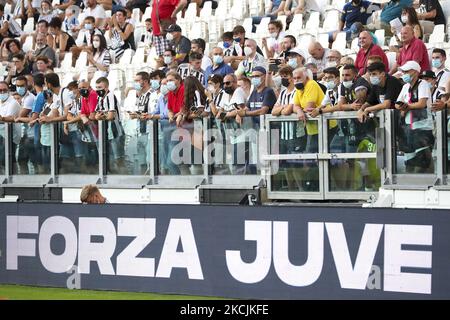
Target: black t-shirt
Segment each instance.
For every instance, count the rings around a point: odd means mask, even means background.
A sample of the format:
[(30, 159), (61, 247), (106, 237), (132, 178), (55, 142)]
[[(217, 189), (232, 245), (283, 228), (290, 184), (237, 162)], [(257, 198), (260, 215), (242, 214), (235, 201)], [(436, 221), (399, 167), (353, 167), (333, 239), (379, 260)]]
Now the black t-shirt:
[(373, 106), (381, 103), (387, 100), (391, 100), (391, 108), (393, 108), (396, 101), (403, 87), (400, 81), (391, 75), (387, 75), (385, 86), (386, 87), (382, 87), (377, 85), (373, 86), (370, 94), (367, 100), (368, 103)]
[(370, 94), (371, 89), (371, 85), (368, 83), (366, 79), (362, 77), (358, 77), (354, 82), (351, 88), (348, 89), (343, 86), (345, 85), (340, 84), (340, 96), (344, 97), (346, 98), (346, 102), (350, 104), (354, 102), (356, 99), (356, 90), (357, 88), (362, 86), (367, 88), (367, 96), (371, 95)]
[(172, 49), (177, 53), (175, 54), (186, 54), (185, 58), (184, 59), (180, 64), (183, 63), (189, 63), (189, 53), (191, 50), (191, 43), (189, 39), (184, 36), (183, 35), (178, 43), (173, 43)]
[(421, 4), (425, 5), (427, 13), (428, 12), (429, 12), (435, 9), (436, 9), (436, 15), (435, 17), (430, 19), (425, 20), (432, 21), (436, 24), (434, 25), (442, 24), (446, 24), (445, 17), (441, 6), (438, 0), (420, 0), (420, 4)]

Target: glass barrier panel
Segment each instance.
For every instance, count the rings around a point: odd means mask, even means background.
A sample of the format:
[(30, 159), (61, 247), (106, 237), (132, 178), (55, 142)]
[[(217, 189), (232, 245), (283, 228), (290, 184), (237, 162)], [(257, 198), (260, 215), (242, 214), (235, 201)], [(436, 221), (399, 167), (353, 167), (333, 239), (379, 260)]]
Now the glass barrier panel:
[(333, 159), (328, 162), (329, 174), (329, 191), (363, 192), (376, 191), (381, 187), (381, 172), (377, 167), (375, 158), (370, 158), (368, 159)]
[(435, 132), (436, 124), (432, 113), (427, 109), (421, 109), (411, 112), (403, 113), (397, 110), (394, 111), (394, 130), (393, 134), (394, 140), (394, 173), (399, 174), (436, 174), (437, 170), (435, 155), (436, 153), (436, 145)]
[(159, 121), (158, 132), (158, 165), (156, 171), (158, 175), (181, 175), (185, 176), (192, 175), (203, 175), (203, 132), (203, 119), (195, 119), (193, 120), (184, 122), (181, 127), (177, 127), (175, 122), (171, 123), (167, 120), (163, 120)]
[(260, 128), (259, 117), (245, 117), (240, 125), (233, 119), (222, 120), (218, 119), (211, 119), (208, 132), (208, 151), (211, 174), (216, 175), (253, 175), (260, 174), (259, 155), (261, 147), (259, 143), (260, 141)]
[(444, 157), (446, 157), (446, 162), (445, 160), (446, 166), (446, 173), (449, 174), (450, 174), (450, 114), (448, 110), (448, 108), (445, 113), (445, 124), (443, 130), (445, 134), (447, 150), (446, 154), (444, 154)]
[(90, 122), (85, 125), (80, 122), (78, 123), (65, 125), (61, 123), (56, 124), (57, 128), (55, 131), (57, 133), (58, 149), (57, 158), (58, 164), (58, 174), (98, 174), (99, 170), (98, 147), (98, 122)]
[(43, 151), (40, 139), (41, 126), (37, 123), (31, 125), (23, 123), (12, 124), (13, 145), (12, 143), (13, 151), (13, 163), (15, 163), (12, 168), (12, 173), (15, 175), (25, 175), (46, 174), (50, 174), (50, 166), (44, 166), (43, 159)]
[(379, 127), (379, 122), (378, 118), (369, 118), (365, 123), (360, 123), (357, 119), (352, 118), (346, 119), (328, 120), (328, 153), (347, 153), (370, 152), (376, 152), (376, 128)]
[(137, 119), (130, 119), (128, 113), (122, 121), (124, 133), (124, 152), (125, 170), (122, 174), (131, 175), (148, 175), (150, 171), (150, 161), (149, 126), (148, 121), (144, 121)]
[(272, 168), (279, 168), (276, 170), (272, 171), (271, 180), (271, 191), (278, 192), (320, 192), (319, 173), (319, 160), (280, 160), (278, 161), (271, 161)]
[(6, 127), (5, 123), (0, 123), (0, 175), (5, 175), (5, 162), (6, 156), (5, 152), (6, 146), (6, 140), (5, 140), (7, 125)]

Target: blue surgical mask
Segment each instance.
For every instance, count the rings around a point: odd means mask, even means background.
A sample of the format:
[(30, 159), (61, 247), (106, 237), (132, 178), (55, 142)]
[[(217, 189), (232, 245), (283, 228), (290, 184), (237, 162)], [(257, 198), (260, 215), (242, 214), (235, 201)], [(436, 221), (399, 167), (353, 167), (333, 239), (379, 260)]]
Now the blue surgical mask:
[(234, 38), (233, 40), (238, 43), (242, 40), (241, 39), (239, 36), (238, 38)]
[(93, 28), (92, 24), (88, 23), (90, 24), (86, 24), (84, 25), (86, 30), (92, 30)]
[(432, 67), (438, 69), (436, 68), (440, 68), (442, 64), (441, 60), (439, 59), (432, 59)]
[(167, 65), (170, 65), (172, 62), (172, 57), (169, 57), (167, 56), (162, 59), (164, 59), (164, 63)]
[(167, 85), (161, 85), (160, 91), (162, 95), (166, 96), (168, 94), (169, 90)]
[(353, 81), (343, 81), (342, 83), (345, 88), (350, 89), (352, 86), (353, 85)]
[(254, 77), (256, 78), (252, 78), (251, 81), (252, 85), (256, 88), (260, 86), (261, 84), (261, 78), (259, 77)]
[(175, 91), (176, 89), (176, 85), (174, 81), (170, 81), (167, 83), (167, 87), (169, 91)]
[(214, 54), (213, 59), (214, 64), (218, 65), (222, 63), (223, 61), (223, 57), (219, 55), (215, 55)]
[(329, 81), (325, 83), (325, 85), (328, 90), (331, 90), (335, 89), (336, 85), (334, 81)]
[(17, 94), (18, 93), (20, 96), (24, 96), (26, 93), (26, 88), (24, 87), (16, 87)]
[(427, 81), (428, 82), (426, 82), (430, 90), (433, 88), (433, 84)]
[(9, 93), (3, 93), (1, 94), (0, 95), (0, 99), (3, 103), (5, 101), (9, 98)]
[(370, 76), (370, 83), (373, 85), (379, 85), (381, 82), (380, 77), (376, 76)]
[(160, 87), (160, 82), (158, 80), (154, 79), (152, 79), (151, 82), (151, 89), (155, 91), (159, 89)]
[(405, 74), (402, 75), (402, 80), (406, 83), (410, 83), (412, 80), (412, 78), (410, 74), (405, 73)]
[(135, 82), (134, 84), (134, 88), (136, 91), (140, 91), (142, 90), (142, 86), (139, 82)]
[(227, 42), (223, 42), (223, 46), (226, 50), (227, 49), (231, 46), (231, 44)]
[(298, 64), (296, 59), (289, 59), (287, 64), (294, 69), (296, 69), (298, 65)]
[[(68, 96), (69, 94), (69, 99), (74, 100), (75, 98), (75, 94), (71, 91), (69, 91)], [(17, 90), (17, 91), (20, 95), (19, 90)]]

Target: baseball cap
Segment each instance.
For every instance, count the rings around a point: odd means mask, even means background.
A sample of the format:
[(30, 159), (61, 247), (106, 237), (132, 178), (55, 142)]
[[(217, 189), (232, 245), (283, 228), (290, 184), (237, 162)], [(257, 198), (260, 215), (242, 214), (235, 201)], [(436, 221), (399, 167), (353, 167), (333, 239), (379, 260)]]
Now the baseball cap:
[(399, 66), (399, 70), (403, 71), (405, 72), (410, 70), (414, 70), (418, 72), (422, 71), (421, 70), (421, 68), (419, 64), (415, 61), (408, 61), (400, 67)]
[(427, 78), (436, 79), (436, 76), (434, 72), (430, 70), (425, 70), (427, 71), (423, 71), (419, 76), (419, 78)]
[(182, 32), (182, 30), (180, 26), (176, 24), (171, 24), (166, 30), (166, 32)]
[(301, 56), (305, 58), (306, 60), (306, 55), (304, 51), (300, 48), (298, 47), (294, 47), (296, 48), (293, 48), (288, 52), (288, 56), (291, 56), (292, 54), (296, 54)]
[(257, 72), (261, 72), (262, 74), (266, 74), (267, 72), (265, 68), (260, 66), (256, 66), (258, 67), (254, 67), (252, 70), (252, 72), (257, 71)]

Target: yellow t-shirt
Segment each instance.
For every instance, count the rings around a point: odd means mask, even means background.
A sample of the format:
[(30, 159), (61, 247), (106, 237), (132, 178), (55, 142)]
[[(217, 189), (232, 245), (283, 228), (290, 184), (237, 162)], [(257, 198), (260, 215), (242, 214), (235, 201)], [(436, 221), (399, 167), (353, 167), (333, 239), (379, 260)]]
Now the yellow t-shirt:
[[(303, 90), (296, 90), (293, 101), (294, 105), (299, 105), (304, 111), (309, 103), (313, 101), (315, 109), (320, 106), (324, 97), (324, 94), (321, 88), (317, 82), (313, 80), (308, 80)], [(317, 121), (308, 120), (306, 123), (307, 135), (313, 135), (318, 134)], [(330, 128), (334, 128), (337, 124), (337, 120), (330, 120)]]

